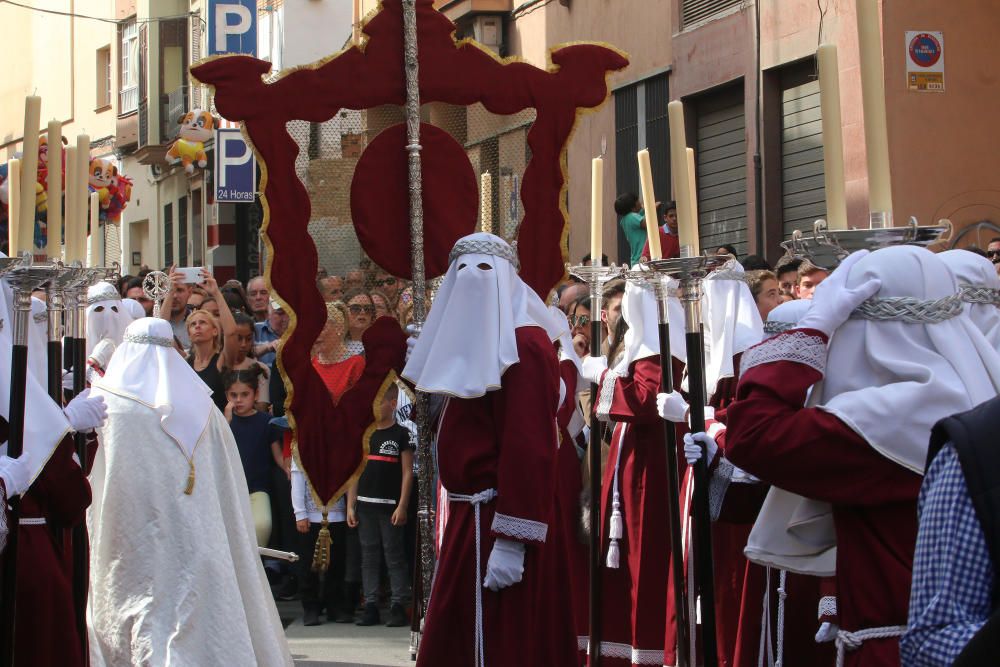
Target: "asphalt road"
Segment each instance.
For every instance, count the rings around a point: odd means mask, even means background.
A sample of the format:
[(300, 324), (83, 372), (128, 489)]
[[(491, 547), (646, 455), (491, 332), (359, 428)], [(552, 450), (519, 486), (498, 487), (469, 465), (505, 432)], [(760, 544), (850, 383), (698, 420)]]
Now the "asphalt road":
[(299, 602), (278, 602), (278, 610), (286, 626), (286, 634), (291, 652), (296, 665), (304, 667), (354, 667), (413, 666), (409, 652), (410, 636), (409, 628), (387, 628), (383, 626), (359, 627), (352, 624), (325, 623), (319, 626), (306, 627), (301, 624), (301, 606)]

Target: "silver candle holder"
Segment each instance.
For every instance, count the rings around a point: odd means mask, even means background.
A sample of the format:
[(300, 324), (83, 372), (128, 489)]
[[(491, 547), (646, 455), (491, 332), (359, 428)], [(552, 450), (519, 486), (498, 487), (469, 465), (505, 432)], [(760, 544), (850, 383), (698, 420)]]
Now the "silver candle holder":
[(899, 226), (874, 226), (883, 222), (881, 218), (868, 229), (829, 229), (825, 220), (815, 220), (812, 232), (795, 231), (790, 239), (781, 243), (787, 255), (804, 258), (824, 269), (834, 269), (845, 257), (858, 250), (875, 250), (896, 245), (912, 245), (924, 247), (949, 241), (954, 233), (951, 221), (943, 218), (937, 225), (920, 225), (915, 217), (911, 217), (908, 224)]

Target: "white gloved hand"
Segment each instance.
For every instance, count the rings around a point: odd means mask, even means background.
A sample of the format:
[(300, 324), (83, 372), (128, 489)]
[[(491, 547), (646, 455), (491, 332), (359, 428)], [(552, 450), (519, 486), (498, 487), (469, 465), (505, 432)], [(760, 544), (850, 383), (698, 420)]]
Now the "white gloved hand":
[(405, 355), (405, 362), (408, 362), (417, 343), (420, 332), (420, 329), (414, 324), (410, 324), (405, 327), (405, 331), (408, 335), (406, 343), (407, 347)]
[(72, 428), (78, 432), (87, 432), (103, 425), (107, 417), (107, 408), (103, 396), (90, 397), (90, 389), (86, 389), (74, 398), (64, 409), (64, 413)]
[(98, 343), (88, 357), (88, 361), (92, 362), (99, 368), (102, 373), (107, 370), (110, 360), (116, 349), (114, 343), (109, 339), (105, 338)]
[(835, 640), (839, 632), (840, 627), (836, 624), (828, 622), (823, 622), (815, 636), (815, 641), (818, 643), (827, 643)]
[(702, 443), (707, 451), (707, 462), (710, 463), (714, 460), (719, 448), (715, 440), (711, 436), (703, 432), (693, 434), (689, 433), (684, 435), (684, 455), (689, 465), (693, 465), (701, 459), (703, 452)]
[(62, 380), (62, 389), (69, 391), (73, 391), (74, 385), (73, 369), (63, 371)]
[(603, 374), (608, 369), (607, 359), (603, 356), (587, 356), (582, 361), (582, 369), (581, 376), (590, 383), (599, 383)]
[(483, 584), (487, 588), (494, 592), (520, 582), (523, 576), (524, 566), (525, 545), (519, 542), (497, 538), (488, 560), (487, 569)]
[(671, 422), (678, 423), (686, 423), (688, 418), (689, 405), (678, 391), (673, 391), (670, 393), (659, 393), (657, 396), (657, 410), (660, 417)]
[(21, 495), (27, 490), (30, 485), (30, 471), (26, 465), (19, 459), (6, 456), (0, 456), (0, 479), (3, 480), (6, 491), (7, 498), (15, 496)]
[(866, 249), (851, 254), (816, 288), (811, 306), (796, 328), (819, 330), (829, 337), (838, 328), (848, 320), (853, 310), (866, 300), (876, 294), (881, 286), (881, 281), (873, 278), (856, 287), (848, 288), (847, 281), (851, 268), (868, 254)]

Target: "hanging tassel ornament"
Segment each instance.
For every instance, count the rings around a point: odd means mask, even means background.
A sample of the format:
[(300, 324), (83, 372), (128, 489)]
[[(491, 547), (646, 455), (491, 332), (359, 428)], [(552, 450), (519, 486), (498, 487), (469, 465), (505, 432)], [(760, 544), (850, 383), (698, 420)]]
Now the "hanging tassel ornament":
[(327, 512), (323, 511), (322, 522), (315, 548), (311, 570), (315, 572), (324, 573), (328, 570), (330, 562), (330, 553), (332, 540), (328, 525)]
[(195, 482), (195, 469), (193, 459), (189, 459), (189, 473), (186, 486), (184, 492), (187, 495), (192, 495), (193, 493)]
[(612, 539), (610, 543), (606, 560), (606, 566), (611, 569), (618, 569), (619, 567), (620, 554), (618, 540)]

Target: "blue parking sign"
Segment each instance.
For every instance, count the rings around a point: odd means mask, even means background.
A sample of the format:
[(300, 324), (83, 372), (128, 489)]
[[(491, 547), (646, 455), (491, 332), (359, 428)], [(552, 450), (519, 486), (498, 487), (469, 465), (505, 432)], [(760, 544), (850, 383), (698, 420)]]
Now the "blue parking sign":
[(215, 144), (216, 202), (253, 202), (256, 194), (256, 164), (252, 148), (246, 143), (239, 128), (218, 128), (215, 132)]
[(257, 31), (256, 27), (257, 11), (257, 0), (208, 0), (208, 52), (210, 56), (226, 54), (240, 54), (256, 56), (257, 50)]

